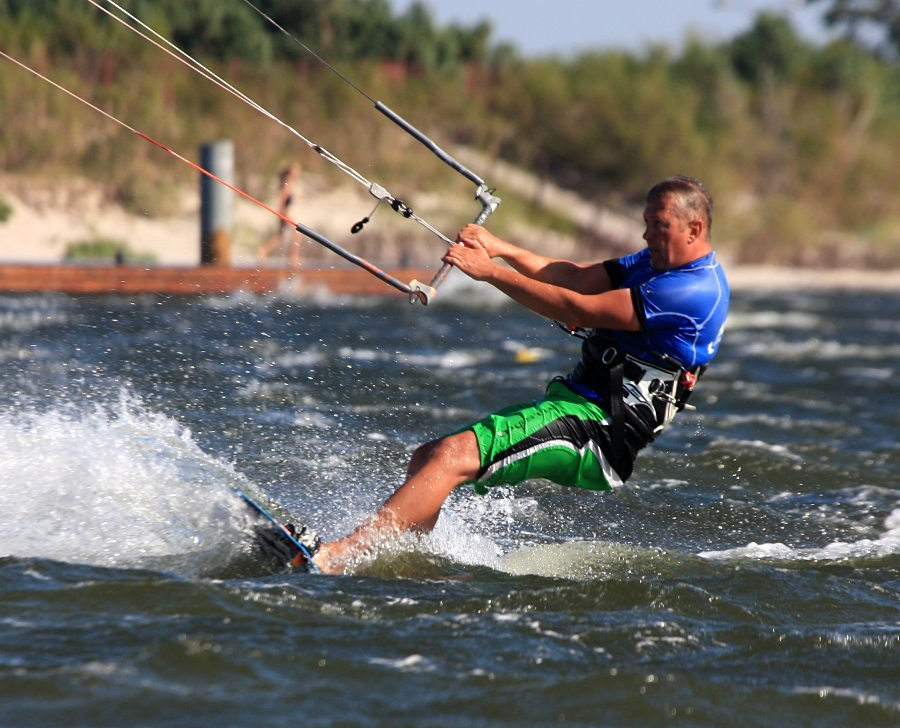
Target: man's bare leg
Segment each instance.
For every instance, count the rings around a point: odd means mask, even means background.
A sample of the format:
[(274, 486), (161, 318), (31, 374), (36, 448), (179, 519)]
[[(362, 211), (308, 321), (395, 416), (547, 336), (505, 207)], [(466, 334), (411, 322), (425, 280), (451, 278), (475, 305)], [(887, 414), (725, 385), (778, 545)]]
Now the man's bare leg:
[(432, 442), (418, 448), (411, 459), (406, 480), (373, 516), (346, 537), (322, 545), (314, 558), (317, 567), (324, 573), (341, 573), (354, 555), (367, 550), (380, 539), (412, 530), (426, 533), (434, 527), (444, 502), (455, 487), (475, 478), (480, 468), (480, 457), (476, 437), (470, 429)]

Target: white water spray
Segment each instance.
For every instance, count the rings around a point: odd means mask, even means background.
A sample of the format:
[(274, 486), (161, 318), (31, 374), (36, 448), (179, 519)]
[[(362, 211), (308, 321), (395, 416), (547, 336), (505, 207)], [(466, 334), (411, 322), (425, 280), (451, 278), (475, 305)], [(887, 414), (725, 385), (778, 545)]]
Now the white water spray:
[(11, 409), (0, 412), (0, 483), (4, 505), (0, 519), (0, 555), (27, 558), (43, 558), (113, 567), (176, 564), (176, 570), (203, 571), (214, 562), (220, 564), (244, 544), (245, 511), (232, 491), (243, 479), (228, 465), (204, 453), (191, 438), (190, 432), (168, 417), (149, 411), (125, 392), (112, 407), (67, 405), (41, 412)]

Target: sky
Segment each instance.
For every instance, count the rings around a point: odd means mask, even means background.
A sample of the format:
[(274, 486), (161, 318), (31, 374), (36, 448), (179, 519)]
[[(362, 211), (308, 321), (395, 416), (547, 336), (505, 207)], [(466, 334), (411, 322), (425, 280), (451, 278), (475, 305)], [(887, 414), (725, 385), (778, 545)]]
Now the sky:
[[(569, 56), (585, 50), (618, 48), (637, 52), (651, 45), (664, 44), (678, 51), (688, 34), (694, 34), (712, 43), (728, 40), (751, 27), (759, 11), (769, 10), (785, 14), (801, 36), (813, 42), (821, 42), (830, 37), (821, 20), (824, 3), (817, 3), (811, 8), (802, 0), (629, 0), (616, 2), (600, 0), (489, 0), (485, 3), (466, 0), (422, 0), (432, 11), (435, 20), (440, 26), (453, 22), (468, 28), (486, 18), (493, 26), (492, 43), (511, 42), (524, 56), (553, 55)], [(397, 12), (405, 11), (415, 0), (389, 0)]]

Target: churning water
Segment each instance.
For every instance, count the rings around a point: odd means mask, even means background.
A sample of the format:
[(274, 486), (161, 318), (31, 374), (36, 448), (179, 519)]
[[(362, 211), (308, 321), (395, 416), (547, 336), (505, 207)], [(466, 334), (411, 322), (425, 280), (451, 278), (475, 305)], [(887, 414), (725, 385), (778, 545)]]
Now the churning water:
[(262, 573), (249, 554), (247, 514), (232, 490), (239, 486), (281, 516), (304, 520), (328, 538), (343, 534), (370, 513), (398, 484), (413, 447), (502, 405), (533, 398), (577, 357), (579, 341), (478, 286), (462, 288), (426, 309), (395, 298), (383, 300), (238, 296), (199, 299), (41, 296), (0, 296), (0, 489), (0, 724), (12, 726), (348, 726), (659, 725), (897, 725), (900, 721), (900, 414), (900, 297), (884, 293), (736, 293), (722, 353), (697, 388), (695, 412), (685, 412), (655, 445), (640, 455), (632, 482), (614, 493), (595, 494), (534, 482), (480, 496), (466, 488), (455, 492), (432, 535), (395, 544), (343, 577)]

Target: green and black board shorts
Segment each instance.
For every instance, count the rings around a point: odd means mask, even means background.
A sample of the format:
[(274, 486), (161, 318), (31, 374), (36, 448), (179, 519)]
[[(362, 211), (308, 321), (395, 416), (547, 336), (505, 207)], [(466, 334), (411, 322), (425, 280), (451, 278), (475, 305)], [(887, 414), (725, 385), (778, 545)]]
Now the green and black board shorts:
[(482, 468), (473, 486), (481, 494), (489, 487), (505, 484), (515, 484), (532, 478), (543, 478), (562, 485), (595, 490), (607, 490), (622, 483), (603, 451), (610, 443), (609, 417), (600, 406), (570, 390), (562, 380), (554, 380), (548, 385), (545, 397), (530, 403), (510, 406), (488, 416), (464, 429), (472, 429), (478, 441)]

